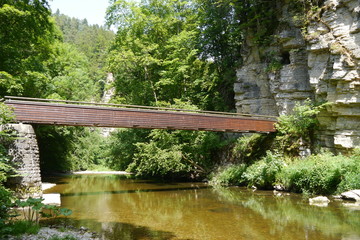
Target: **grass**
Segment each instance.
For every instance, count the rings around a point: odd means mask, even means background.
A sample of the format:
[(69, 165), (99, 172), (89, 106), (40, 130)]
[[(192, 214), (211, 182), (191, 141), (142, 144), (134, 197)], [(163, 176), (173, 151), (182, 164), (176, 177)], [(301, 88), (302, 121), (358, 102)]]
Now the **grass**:
[(40, 228), (41, 227), (37, 224), (31, 221), (18, 220), (20, 221), (11, 222), (2, 226), (1, 227), (0, 232), (0, 236), (3, 235), (13, 235), (17, 236), (23, 234), (36, 234), (39, 232)]
[(335, 156), (329, 153), (324, 153), (310, 156), (304, 159), (297, 158), (290, 161), (286, 160), (282, 157), (269, 153), (261, 159), (250, 165), (232, 165), (222, 168), (215, 174), (211, 178), (210, 184), (215, 185), (234, 185), (255, 186), (261, 189), (272, 189), (274, 185), (282, 185), (289, 191), (303, 193), (312, 195), (319, 194), (327, 195), (346, 191), (354, 189), (360, 189), (360, 150), (355, 150), (353, 154), (349, 156), (345, 156), (341, 155)]
[(243, 181), (242, 175), (246, 170), (246, 166), (245, 164), (242, 164), (238, 165), (229, 165), (225, 167), (220, 168), (217, 173), (213, 176), (211, 178), (210, 184), (213, 185), (223, 185), (227, 186), (232, 185), (241, 185)]

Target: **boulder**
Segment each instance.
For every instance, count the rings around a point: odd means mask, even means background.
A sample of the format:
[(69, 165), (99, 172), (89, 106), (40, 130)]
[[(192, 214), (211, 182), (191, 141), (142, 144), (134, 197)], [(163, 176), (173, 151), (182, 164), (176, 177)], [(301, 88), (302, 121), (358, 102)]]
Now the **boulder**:
[(309, 198), (309, 204), (312, 205), (322, 207), (326, 207), (330, 201), (326, 196), (320, 196), (313, 198)]
[(59, 206), (61, 205), (61, 195), (58, 193), (55, 193), (51, 194), (43, 194), (43, 198), (44, 200), (42, 202), (43, 204)]
[(356, 189), (358, 190), (352, 190), (342, 193), (341, 194), (342, 199), (356, 201), (360, 201), (360, 189)]

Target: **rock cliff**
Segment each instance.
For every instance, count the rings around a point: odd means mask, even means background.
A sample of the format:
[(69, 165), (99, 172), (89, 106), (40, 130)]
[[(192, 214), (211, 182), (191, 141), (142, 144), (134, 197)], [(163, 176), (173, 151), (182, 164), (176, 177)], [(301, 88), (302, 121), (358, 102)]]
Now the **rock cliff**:
[[(309, 98), (319, 102), (327, 102), (332, 103), (318, 117), (321, 125), (317, 135), (320, 146), (337, 151), (341, 151), (360, 146), (360, 44), (360, 0), (329, 0), (317, 7), (312, 9), (308, 12), (304, 12), (302, 16), (297, 12), (293, 11), (289, 3), (278, 4), (278, 23), (275, 29), (272, 42), (266, 46), (260, 46), (253, 41), (250, 33), (246, 38), (242, 54), (244, 61), (242, 66), (237, 70), (237, 81), (234, 86), (237, 111), (243, 113), (270, 115), (277, 115), (290, 113), (295, 103)], [(307, 21), (298, 21), (302, 17)]]

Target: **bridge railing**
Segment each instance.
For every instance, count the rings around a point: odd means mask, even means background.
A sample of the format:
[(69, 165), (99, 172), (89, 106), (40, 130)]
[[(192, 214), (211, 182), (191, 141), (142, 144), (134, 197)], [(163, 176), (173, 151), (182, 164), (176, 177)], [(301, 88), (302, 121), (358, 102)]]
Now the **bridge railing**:
[(10, 102), (13, 100), (18, 101), (28, 101), (37, 102), (52, 103), (67, 104), (84, 105), (104, 107), (115, 107), (119, 108), (138, 109), (148, 110), (165, 111), (192, 113), (211, 115), (216, 115), (240, 117), (255, 119), (266, 119), (276, 121), (277, 116), (262, 115), (257, 115), (238, 113), (229, 112), (211, 111), (202, 110), (184, 109), (173, 108), (161, 107), (148, 106), (134, 105), (122, 104), (104, 103), (88, 102), (84, 101), (62, 100), (53, 99), (33, 98), (25, 97), (9, 96), (5, 96), (1, 101)]

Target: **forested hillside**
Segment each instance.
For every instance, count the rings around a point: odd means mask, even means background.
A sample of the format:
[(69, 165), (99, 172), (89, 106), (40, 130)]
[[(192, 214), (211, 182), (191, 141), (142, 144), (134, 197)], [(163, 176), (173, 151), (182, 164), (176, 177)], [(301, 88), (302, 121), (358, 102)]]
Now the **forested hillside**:
[(75, 18), (71, 18), (63, 14), (61, 14), (58, 10), (54, 15), (57, 25), (63, 34), (63, 42), (71, 45), (76, 47), (77, 50), (86, 56), (89, 62), (89, 73), (99, 85), (101, 87), (100, 91), (104, 86), (104, 76), (106, 76), (107, 70), (106, 66), (108, 50), (112, 43), (114, 39), (115, 34), (103, 26), (93, 25), (89, 25), (86, 19), (80, 20)]

